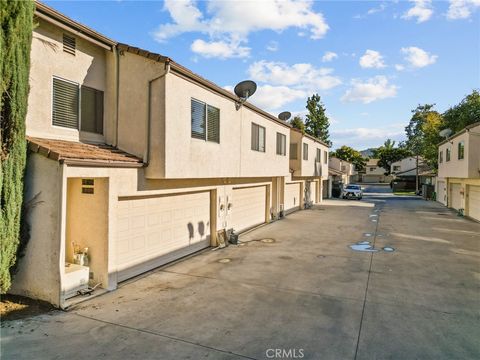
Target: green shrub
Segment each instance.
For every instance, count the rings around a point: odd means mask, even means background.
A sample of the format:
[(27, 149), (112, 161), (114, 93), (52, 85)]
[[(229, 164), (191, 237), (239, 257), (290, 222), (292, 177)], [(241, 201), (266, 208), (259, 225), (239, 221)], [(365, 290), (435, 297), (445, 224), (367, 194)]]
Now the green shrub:
[(16, 263), (16, 255), (19, 242), (23, 194), (23, 179), (26, 161), (25, 117), (26, 117), (29, 86), (30, 51), (33, 22), (34, 3), (30, 1), (20, 1), (0, 0), (0, 89), (1, 93), (0, 100), (0, 157), (1, 161), (0, 174), (0, 208), (1, 212), (0, 221), (1, 250), (0, 265), (0, 292), (5, 293), (11, 286), (10, 268)]

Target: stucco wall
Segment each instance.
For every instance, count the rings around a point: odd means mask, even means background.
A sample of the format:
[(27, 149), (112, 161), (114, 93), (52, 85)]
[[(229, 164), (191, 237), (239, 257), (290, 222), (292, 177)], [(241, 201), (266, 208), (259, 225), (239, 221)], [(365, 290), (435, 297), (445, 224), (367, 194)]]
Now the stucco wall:
[(107, 270), (108, 230), (108, 179), (104, 178), (94, 178), (93, 194), (88, 194), (82, 193), (82, 178), (69, 178), (67, 181), (67, 203), (65, 247), (66, 259), (67, 262), (73, 263), (73, 242), (81, 248), (89, 248), (89, 267), (95, 283), (100, 283), (106, 287), (108, 282)]
[[(280, 132), (286, 136), (286, 143), (289, 144), (289, 128), (272, 121), (252, 111), (246, 107), (242, 107), (237, 111), (233, 101), (174, 74), (170, 73), (165, 76), (166, 83), (165, 116), (165, 178), (200, 178), (233, 177), (283, 176), (288, 175), (288, 148), (286, 156), (276, 155), (276, 133)], [(191, 102), (192, 98), (206, 103), (220, 109), (220, 143), (216, 143), (191, 137)], [(266, 131), (266, 152), (251, 151), (251, 126), (252, 122), (264, 127)], [(157, 155), (153, 152), (152, 157)]]
[[(81, 138), (103, 141), (103, 137), (99, 137), (95, 134), (81, 133), (76, 129), (66, 128), (52, 125), (52, 104), (53, 96), (52, 92), (54, 76), (99, 90), (106, 91), (106, 56), (113, 56), (112, 53), (81, 38), (76, 37), (76, 55), (72, 55), (63, 51), (63, 37), (64, 31), (39, 18), (39, 26), (34, 29), (33, 34), (31, 52), (30, 85), (26, 123), (27, 135), (46, 138), (53, 138), (77, 141)], [(112, 114), (105, 112), (104, 119), (111, 118)], [(104, 109), (109, 109), (105, 105)]]
[[(461, 134), (439, 146), (439, 152), (443, 151), (443, 162), (439, 163), (438, 174), (440, 177), (475, 178), (480, 178), (480, 174), (478, 170), (480, 167), (480, 135), (475, 135), (480, 133), (480, 126), (476, 126), (468, 131)], [(464, 159), (458, 159), (458, 143), (463, 141), (465, 145)], [(451, 154), (450, 161), (446, 162), (446, 149), (451, 149)]]
[(62, 169), (58, 162), (50, 160), (38, 154), (31, 154), (28, 160), (25, 185), (26, 191), (25, 201), (30, 201), (38, 194), (33, 207), (29, 210), (27, 221), (30, 225), (30, 239), (27, 246), (25, 256), (21, 259), (18, 267), (19, 271), (14, 278), (10, 292), (44, 300), (59, 306), (60, 292), (60, 264), (61, 244), (61, 235)]
[(146, 129), (148, 117), (149, 102), (148, 93), (148, 82), (164, 74), (164, 64), (131, 53), (125, 52), (119, 56), (119, 80), (120, 86), (119, 97), (118, 132), (118, 147), (123, 150), (144, 159), (146, 154), (147, 134)]
[[(306, 136), (302, 136), (302, 134), (292, 129), (290, 134), (291, 138), (291, 143), (297, 143), (297, 159), (293, 160), (290, 160), (290, 166), (294, 171), (294, 176), (299, 177), (321, 176), (326, 177), (328, 176), (328, 155), (327, 158), (327, 163), (324, 162), (325, 152), (328, 152), (328, 147), (318, 142), (317, 142)], [(308, 160), (303, 159), (303, 144), (308, 144)], [(316, 154), (317, 149), (321, 150), (320, 164), (316, 165)]]

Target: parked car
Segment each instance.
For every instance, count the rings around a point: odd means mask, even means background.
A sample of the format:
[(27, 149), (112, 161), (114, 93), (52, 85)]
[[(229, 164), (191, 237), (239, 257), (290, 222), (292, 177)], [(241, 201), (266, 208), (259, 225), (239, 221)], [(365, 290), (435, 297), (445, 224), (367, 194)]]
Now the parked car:
[(362, 199), (363, 195), (362, 189), (360, 185), (356, 185), (350, 184), (343, 189), (342, 194), (342, 198), (345, 199), (354, 198), (360, 200)]

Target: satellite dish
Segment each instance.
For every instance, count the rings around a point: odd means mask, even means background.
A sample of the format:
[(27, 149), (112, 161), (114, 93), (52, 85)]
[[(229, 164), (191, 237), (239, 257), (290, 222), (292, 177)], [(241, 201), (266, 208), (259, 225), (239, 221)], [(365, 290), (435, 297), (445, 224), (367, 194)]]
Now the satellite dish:
[(245, 100), (255, 93), (257, 87), (256, 83), (250, 80), (246, 80), (237, 84), (234, 89), (235, 94), (240, 98)]
[(291, 113), (287, 111), (283, 111), (285, 112), (280, 113), (278, 116), (279, 119), (283, 121), (287, 121), (291, 117)]
[(445, 138), (447, 138), (452, 134), (452, 130), (448, 128), (446, 129), (445, 129), (439, 132), (439, 135)]

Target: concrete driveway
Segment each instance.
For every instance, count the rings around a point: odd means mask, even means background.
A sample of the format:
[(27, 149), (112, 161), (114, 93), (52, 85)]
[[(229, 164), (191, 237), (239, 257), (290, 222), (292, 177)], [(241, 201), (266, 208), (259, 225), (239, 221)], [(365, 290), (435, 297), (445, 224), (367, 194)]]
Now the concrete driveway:
[[(480, 224), (461, 218), (438, 204), (407, 196), (399, 197), (373, 190), (361, 201), (330, 200), (312, 209), (292, 214), (285, 219), (253, 231), (241, 237), (243, 244), (216, 251), (208, 250), (198, 255), (130, 281), (116, 291), (91, 300), (68, 312), (57, 311), (25, 320), (2, 323), (2, 359), (202, 359), (293, 359), (478, 359), (480, 355), (480, 262)], [(372, 241), (378, 250), (387, 245), (395, 247), (395, 252), (354, 252), (348, 246), (363, 240)]]

